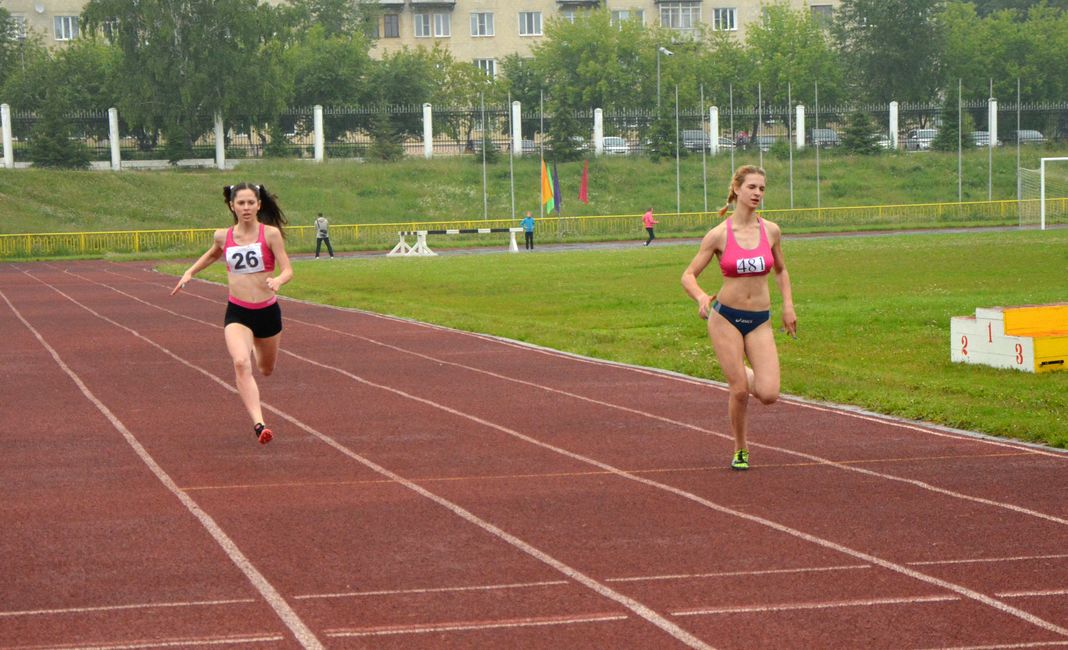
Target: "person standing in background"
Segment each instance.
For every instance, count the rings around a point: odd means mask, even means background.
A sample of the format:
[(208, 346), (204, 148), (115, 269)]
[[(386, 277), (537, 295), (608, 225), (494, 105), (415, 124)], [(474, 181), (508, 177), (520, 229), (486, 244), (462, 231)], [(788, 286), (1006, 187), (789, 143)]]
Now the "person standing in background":
[(524, 231), (525, 243), (525, 248), (528, 250), (533, 250), (534, 246), (534, 235), (535, 223), (530, 211), (525, 212), (525, 218), (520, 223), (520, 224)]
[(654, 226), (659, 223), (654, 218), (651, 206), (643, 216), (643, 224), (648, 234), (648, 238), (644, 245), (647, 246), (655, 239)]
[(322, 213), (318, 213), (318, 216), (315, 221), (316, 233), (316, 240), (315, 259), (319, 258), (322, 245), (325, 242), (330, 258), (334, 259), (334, 254), (329, 237), (328, 231), (329, 225), (328, 220), (324, 217)]

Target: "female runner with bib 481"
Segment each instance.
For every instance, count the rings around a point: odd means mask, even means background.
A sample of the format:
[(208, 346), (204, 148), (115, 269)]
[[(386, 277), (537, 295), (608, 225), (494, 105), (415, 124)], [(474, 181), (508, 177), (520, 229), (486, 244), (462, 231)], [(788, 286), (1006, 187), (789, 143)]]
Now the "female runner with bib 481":
[[(781, 231), (778, 225), (760, 218), (757, 213), (766, 189), (766, 173), (759, 167), (748, 165), (738, 168), (731, 181), (727, 204), (719, 211), (722, 217), (731, 203), (736, 204), (733, 214), (708, 232), (703, 239), (698, 252), (682, 276), (682, 286), (698, 304), (699, 317), (708, 320), (707, 327), (714, 351), (728, 384), (729, 391), (728, 416), (736, 446), (730, 467), (736, 470), (748, 470), (749, 454), (747, 443), (747, 407), (750, 393), (766, 405), (777, 401), (780, 389), (780, 366), (770, 319), (771, 298), (766, 275), (773, 269), (782, 299), (782, 324), (789, 335), (796, 336), (797, 320), (793, 304), (791, 285), (781, 247)], [(710, 296), (698, 286), (697, 277), (709, 264), (717, 256), (723, 280), (719, 293)]]
[[(227, 265), (229, 296), (224, 322), (224, 338), (235, 369), (237, 390), (252, 420), (254, 433), (260, 444), (267, 444), (274, 434), (264, 423), (258, 387), (252, 373), (252, 358), (264, 376), (272, 375), (277, 359), (282, 328), (281, 311), (277, 301), (277, 291), (294, 276), (285, 248), (283, 228), (287, 221), (274, 195), (270, 194), (265, 186), (242, 183), (224, 187), (224, 197), (235, 221), (232, 227), (215, 231), (212, 246), (184, 273), (170, 294), (175, 295), (199, 272), (223, 257)], [(277, 266), (279, 274), (272, 274)]]

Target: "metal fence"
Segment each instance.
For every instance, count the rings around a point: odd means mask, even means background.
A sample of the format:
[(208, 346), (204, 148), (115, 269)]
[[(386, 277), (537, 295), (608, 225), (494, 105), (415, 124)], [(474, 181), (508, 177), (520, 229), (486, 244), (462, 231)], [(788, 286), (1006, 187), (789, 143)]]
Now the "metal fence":
[[(767, 105), (718, 107), (719, 129), (711, 134), (707, 106), (695, 106), (655, 110), (603, 111), (604, 154), (648, 154), (658, 118), (669, 121), (671, 132), (684, 150), (699, 151), (714, 141), (721, 153), (737, 148), (765, 152), (796, 147), (796, 107)], [(385, 107), (327, 107), (323, 109), (324, 154), (329, 158), (363, 158), (382, 134), (391, 133), (406, 155), (423, 156), (423, 106), (393, 106)], [(243, 115), (225, 116), (225, 157), (237, 159), (271, 156), (308, 159), (313, 156), (313, 111), (311, 107), (287, 110), (269, 122)], [(433, 107), (433, 156), (480, 153), (483, 142), (489, 142), (500, 152), (512, 149), (509, 106)], [(997, 104), (998, 144), (1014, 145), (1017, 130), (1022, 131), (1022, 145), (1068, 143), (1068, 103), (1019, 104), (1007, 102)], [(853, 115), (864, 114), (884, 149), (890, 147), (888, 106), (806, 106), (804, 142), (835, 154)], [(957, 122), (957, 110), (943, 116), (944, 106), (933, 104), (902, 104), (898, 110), (897, 145), (902, 150), (926, 150), (941, 124)], [(538, 107), (523, 106), (520, 127), (523, 153), (530, 154), (540, 149), (555, 120), (565, 117), (574, 123), (582, 147), (594, 149), (594, 110), (576, 111), (565, 116), (542, 114)], [(64, 116), (72, 138), (88, 145), (93, 161), (110, 159), (108, 111), (81, 111)], [(131, 127), (118, 115), (121, 160), (165, 159), (166, 138), (157, 130)], [(12, 108), (13, 155), (18, 162), (28, 161), (31, 136), (42, 116)], [(987, 146), (982, 134), (989, 130), (988, 102), (962, 102), (965, 131), (980, 131), (963, 146)], [(191, 158), (214, 158), (215, 150), (212, 116), (204, 115), (194, 121), (209, 126), (194, 142)]]

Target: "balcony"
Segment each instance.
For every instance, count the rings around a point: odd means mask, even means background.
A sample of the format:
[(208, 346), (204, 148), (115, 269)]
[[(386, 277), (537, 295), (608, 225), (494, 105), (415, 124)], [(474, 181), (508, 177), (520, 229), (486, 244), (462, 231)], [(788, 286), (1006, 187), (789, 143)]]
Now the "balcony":
[(560, 8), (599, 8), (602, 4), (600, 0), (556, 0)]

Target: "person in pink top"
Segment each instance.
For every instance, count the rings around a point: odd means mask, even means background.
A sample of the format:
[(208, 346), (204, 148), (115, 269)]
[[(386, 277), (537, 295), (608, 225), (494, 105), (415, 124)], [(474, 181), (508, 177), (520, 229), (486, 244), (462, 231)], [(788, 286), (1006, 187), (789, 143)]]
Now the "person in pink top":
[(644, 245), (647, 246), (655, 239), (654, 226), (659, 222), (653, 218), (653, 209), (650, 207), (643, 216), (643, 225), (648, 234), (648, 238)]
[(292, 278), (293, 272), (285, 247), (283, 228), (287, 221), (275, 197), (262, 185), (242, 183), (224, 187), (224, 197), (235, 222), (232, 227), (215, 231), (212, 245), (183, 275), (171, 292), (172, 296), (184, 288), (194, 275), (223, 257), (227, 265), (229, 296), (224, 322), (224, 338), (235, 369), (237, 390), (253, 424), (254, 433), (261, 444), (267, 444), (274, 435), (264, 422), (258, 386), (253, 375), (252, 359), (265, 377), (272, 374), (277, 360), (282, 328), (281, 311), (277, 301), (277, 291)]
[[(698, 303), (698, 315), (708, 321), (707, 327), (713, 348), (729, 387), (728, 417), (735, 443), (731, 469), (744, 470), (749, 469), (749, 453), (747, 439), (747, 407), (750, 394), (768, 406), (778, 399), (780, 388), (780, 367), (770, 319), (771, 297), (766, 275), (773, 270), (782, 300), (782, 322), (787, 335), (796, 336), (797, 324), (789, 276), (781, 247), (781, 231), (778, 225), (759, 217), (757, 211), (763, 199), (766, 187), (766, 173), (759, 167), (748, 165), (738, 168), (731, 181), (727, 204), (719, 211), (722, 217), (732, 202), (736, 206), (731, 216), (710, 230), (703, 238), (698, 252), (682, 275), (682, 284), (688, 295)], [(699, 286), (697, 278), (711, 261), (717, 257), (723, 278), (718, 294), (709, 295)]]

